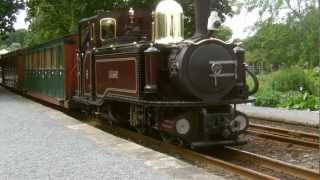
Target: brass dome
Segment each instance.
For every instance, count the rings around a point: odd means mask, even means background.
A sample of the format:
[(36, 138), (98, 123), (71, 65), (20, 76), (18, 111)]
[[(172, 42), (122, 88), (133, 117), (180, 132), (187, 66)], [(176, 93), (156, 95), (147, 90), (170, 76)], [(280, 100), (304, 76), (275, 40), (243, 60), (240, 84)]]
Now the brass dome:
[(155, 43), (160, 44), (166, 44), (177, 43), (183, 41), (184, 25), (184, 15), (182, 7), (180, 4), (173, 0), (163, 0), (158, 4), (154, 13), (154, 39)]

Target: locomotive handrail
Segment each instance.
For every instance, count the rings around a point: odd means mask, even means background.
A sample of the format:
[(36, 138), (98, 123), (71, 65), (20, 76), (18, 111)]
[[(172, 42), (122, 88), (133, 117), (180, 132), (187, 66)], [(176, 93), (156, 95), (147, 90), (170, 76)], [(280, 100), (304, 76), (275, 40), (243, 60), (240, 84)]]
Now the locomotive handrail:
[(213, 41), (217, 41), (222, 43), (226, 45), (230, 45), (233, 43), (228, 43), (216, 38), (211, 37), (209, 38), (208, 38), (201, 40), (197, 42), (195, 42), (191, 40), (185, 40), (182, 42), (188, 43), (194, 45), (199, 45), (203, 43)]

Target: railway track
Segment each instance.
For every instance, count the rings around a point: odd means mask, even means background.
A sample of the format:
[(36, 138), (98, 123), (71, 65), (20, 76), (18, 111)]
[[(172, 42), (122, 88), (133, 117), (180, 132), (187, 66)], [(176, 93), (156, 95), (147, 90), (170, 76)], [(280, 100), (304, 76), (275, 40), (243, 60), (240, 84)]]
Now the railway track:
[(229, 162), (233, 162), (241, 164), (245, 164), (245, 166), (251, 167), (251, 168), (270, 172), (276, 176), (275, 178), (288, 179), (294, 179), (298, 178), (303, 179), (319, 179), (320, 175), (317, 171), (311, 170), (298, 166), (293, 165), (282, 161), (277, 160), (264, 156), (241, 150), (231, 147), (226, 147), (221, 151), (215, 151), (212, 155), (219, 158)]
[(319, 140), (319, 135), (315, 134), (308, 133), (280, 128), (256, 124), (251, 123), (247, 131), (246, 132), (253, 135), (269, 139), (271, 139), (283, 142), (295, 144), (313, 148), (318, 148), (320, 147)]
[[(257, 179), (261, 180), (282, 179), (285, 177), (289, 177), (289, 179), (294, 179), (298, 178), (303, 179), (319, 179), (320, 175), (318, 172), (301, 167), (286, 163), (282, 161), (276, 160), (263, 156), (244, 151), (229, 147), (209, 152), (197, 152), (181, 147), (170, 144), (168, 144), (150, 137), (145, 136), (123, 128), (110, 126), (104, 121), (101, 123), (96, 121), (103, 121), (100, 119), (95, 119), (94, 121), (86, 119), (80, 118), (78, 113), (66, 111), (58, 107), (40, 101), (40, 103), (65, 113), (88, 124), (115, 135), (132, 141), (164, 153), (172, 155), (201, 167), (208, 169), (214, 169), (218, 167), (233, 174), (238, 175), (246, 179)], [(259, 168), (254, 168), (258, 166), (269, 169), (269, 172)], [(250, 126), (249, 132), (253, 130), (254, 126)], [(243, 160), (247, 163), (242, 164)], [(254, 127), (256, 128), (260, 127), (259, 125)]]
[[(283, 179), (283, 177), (292, 177), (292, 179), (300, 178), (301, 179), (318, 179), (320, 174), (312, 170), (307, 169), (259, 155), (229, 147), (213, 151), (199, 152), (194, 151), (181, 147), (165, 143), (156, 139), (133, 132), (122, 128), (109, 126), (102, 123), (88, 123), (94, 126), (120, 137), (124, 138), (153, 149), (179, 158), (196, 165), (210, 170), (211, 169), (220, 168), (226, 171), (240, 176), (246, 179), (257, 179), (262, 180), (279, 179)], [(251, 162), (242, 164), (237, 162), (244, 162), (242, 161)], [(269, 173), (265, 173), (266, 167)], [(256, 167), (258, 166), (263, 168), (258, 169)]]

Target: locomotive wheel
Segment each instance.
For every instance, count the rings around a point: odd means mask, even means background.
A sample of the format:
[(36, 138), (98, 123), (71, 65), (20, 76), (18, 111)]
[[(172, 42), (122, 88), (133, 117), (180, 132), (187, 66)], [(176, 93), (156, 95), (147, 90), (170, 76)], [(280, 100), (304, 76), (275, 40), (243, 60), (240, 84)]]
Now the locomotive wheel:
[(107, 120), (110, 125), (116, 124), (123, 125), (128, 124), (129, 115), (128, 112), (129, 111), (124, 104), (116, 103), (112, 103), (114, 104), (106, 104), (104, 107), (103, 113), (101, 115), (103, 118)]
[(170, 144), (172, 144), (177, 145), (182, 147), (186, 147), (186, 144), (181, 138), (173, 136), (163, 132), (159, 132), (161, 138), (163, 142)]
[(134, 128), (138, 133), (142, 134), (147, 135), (148, 133), (147, 129), (144, 127), (134, 127)]

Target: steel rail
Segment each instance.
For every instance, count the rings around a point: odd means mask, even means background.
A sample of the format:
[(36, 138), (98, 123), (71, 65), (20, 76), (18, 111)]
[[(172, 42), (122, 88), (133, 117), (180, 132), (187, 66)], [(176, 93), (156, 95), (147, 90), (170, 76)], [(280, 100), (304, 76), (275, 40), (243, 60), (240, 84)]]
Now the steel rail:
[(295, 144), (313, 148), (318, 148), (320, 147), (319, 140), (319, 136), (315, 134), (307, 133), (298, 131), (294, 131), (281, 128), (278, 128), (267, 126), (255, 124), (250, 124), (249, 128), (246, 132), (253, 135), (265, 138), (272, 139), (283, 142)]
[(318, 179), (320, 175), (318, 172), (301, 167), (290, 164), (279, 160), (272, 159), (268, 157), (260, 155), (230, 147), (221, 148), (210, 152), (210, 153), (197, 152), (178, 146), (170, 144), (165, 143), (161, 141), (126, 129), (116, 126), (111, 127), (105, 124), (101, 125), (93, 124), (95, 126), (99, 128), (122, 138), (126, 139), (153, 149), (160, 152), (169, 154), (173, 156), (176, 156), (186, 161), (208, 169), (220, 167), (228, 172), (239, 175), (248, 179), (260, 179), (264, 180), (279, 179), (278, 177), (254, 170), (250, 168), (235, 164), (234, 161), (241, 161), (245, 160), (256, 164), (259, 166), (267, 168), (273, 171), (278, 172), (282, 174), (309, 180)]
[[(236, 160), (241, 161), (246, 160), (258, 164), (258, 166), (264, 167), (280, 173), (282, 174), (309, 180), (318, 179), (320, 175), (318, 172), (301, 167), (290, 164), (279, 160), (272, 159), (268, 157), (244, 151), (234, 148), (230, 147), (226, 147), (217, 151), (214, 151), (214, 153), (205, 153), (197, 152), (181, 147), (170, 144), (168, 144), (150, 137), (146, 136), (121, 128), (116, 127), (116, 131), (118, 136), (129, 139), (134, 142), (145, 145), (150, 148), (154, 149), (161, 152), (176, 156), (186, 161), (191, 162), (199, 166), (206, 168), (211, 168), (207, 166), (219, 167), (225, 170), (235, 174), (239, 175), (248, 179), (280, 179), (274, 176), (265, 174), (261, 172), (233, 163), (232, 161)], [(225, 157), (229, 157), (226, 160)]]
[(319, 172), (302, 167), (294, 165), (278, 160), (273, 159), (265, 156), (259, 155), (249, 152), (241, 150), (231, 147), (225, 147), (222, 156), (224, 156), (227, 154), (229, 158), (241, 160), (246, 160), (259, 166), (267, 168), (280, 173), (282, 174), (286, 174), (294, 177), (298, 177), (298, 178), (311, 180), (315, 179), (315, 180), (320, 178), (320, 176)]
[(315, 142), (319, 140), (319, 135), (317, 134), (312, 133), (308, 133), (300, 131), (291, 130), (282, 128), (267, 126), (254, 123), (250, 123), (250, 127), (253, 128), (259, 129), (268, 130), (279, 133), (286, 134), (290, 136), (299, 137), (303, 138), (308, 139)]
[(118, 127), (112, 127), (111, 131), (109, 126), (108, 127), (107, 130), (104, 127), (103, 129), (117, 136), (127, 139), (136, 143), (140, 144), (158, 151), (164, 153), (179, 157), (179, 158), (192, 163), (198, 166), (208, 169), (220, 168), (226, 171), (231, 173), (236, 174), (247, 179), (272, 180), (278, 179), (278, 178), (247, 168), (237, 165), (233, 163), (229, 162), (201, 153), (190, 150), (185, 148), (170, 144), (165, 143), (156, 139), (140, 134)]
[[(220, 167), (228, 171), (233, 173), (247, 178), (248, 179), (257, 179), (266, 180), (279, 179), (276, 177), (272, 176), (247, 168), (226, 161), (221, 158), (217, 158), (201, 153), (170, 144), (168, 144), (150, 137), (145, 136), (122, 128), (116, 127), (106, 126), (107, 122), (103, 125), (99, 124), (94, 124), (87, 122), (89, 124), (102, 130), (106, 131), (110, 133), (132, 141), (138, 144), (144, 144), (151, 148), (164, 153), (170, 154), (174, 154), (178, 156), (186, 161), (193, 162), (199, 166), (208, 168), (208, 164), (216, 167)], [(300, 167), (288, 164), (284, 162), (265, 157), (260, 156), (252, 153), (239, 150), (232, 148), (228, 147), (222, 152), (229, 153), (227, 157), (242, 157), (239, 159), (255, 159), (256, 162), (260, 162), (260, 165), (268, 167), (278, 167), (284, 172), (294, 176), (309, 179), (319, 179), (320, 174), (314, 171), (310, 170)], [(42, 101), (39, 101), (43, 104), (47, 106), (63, 112), (77, 119), (80, 119), (75, 114), (60, 108), (54, 105), (47, 104)]]

